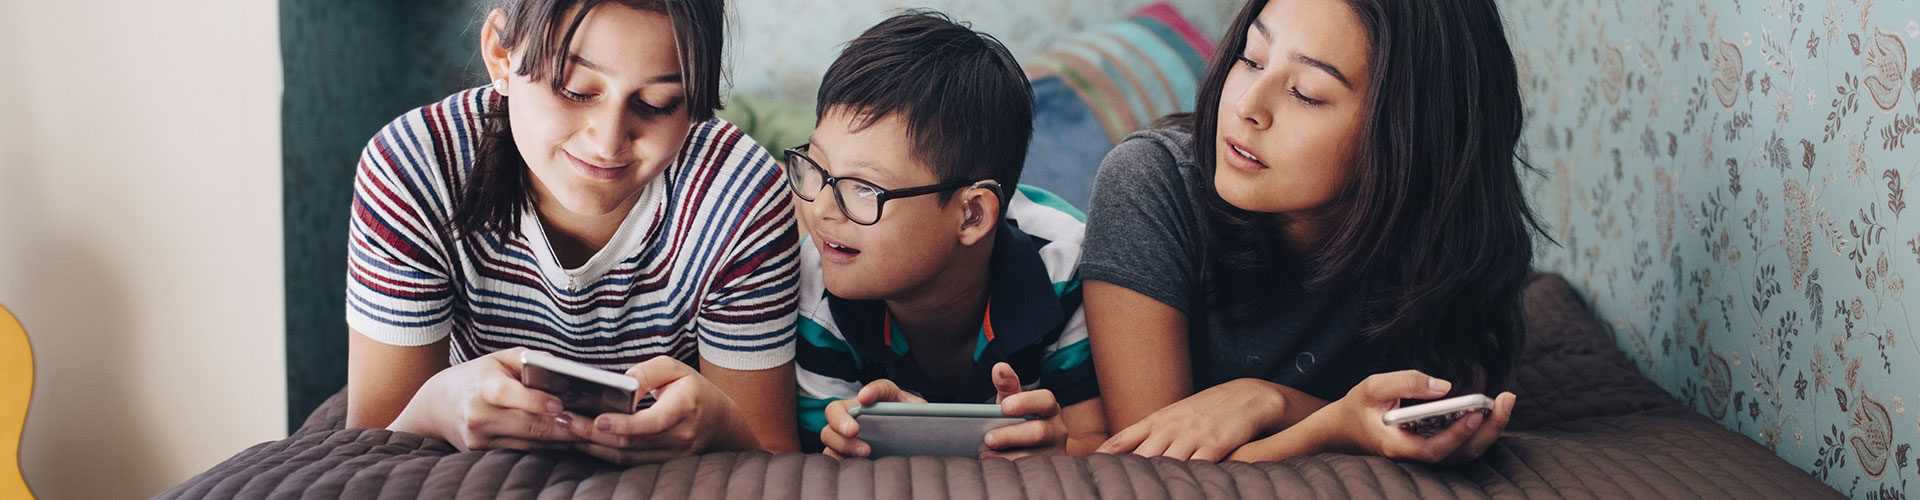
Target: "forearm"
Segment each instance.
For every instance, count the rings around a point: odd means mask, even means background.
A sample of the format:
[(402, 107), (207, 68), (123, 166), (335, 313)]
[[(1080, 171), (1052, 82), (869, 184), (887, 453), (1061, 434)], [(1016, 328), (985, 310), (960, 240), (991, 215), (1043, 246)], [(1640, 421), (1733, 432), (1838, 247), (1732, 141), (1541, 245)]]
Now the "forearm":
[(1229, 456), (1229, 460), (1247, 462), (1278, 461), (1293, 457), (1331, 452), (1346, 452), (1350, 447), (1345, 445), (1343, 424), (1323, 413), (1317, 412), (1269, 436), (1249, 443), (1241, 447)]
[(1105, 424), (1114, 431), (1127, 428), (1165, 407), (1194, 394), (1185, 315), (1172, 307), (1125, 287), (1097, 280), (1084, 282), (1084, 299), (1091, 353), (1095, 367), (1126, 367), (1122, 369), (1096, 368), (1095, 376), (1103, 395)]
[(708, 446), (715, 450), (742, 451), (761, 450), (777, 453), (799, 450), (796, 413), (795, 372), (791, 362), (769, 369), (748, 371), (725, 369), (703, 360), (701, 374), (725, 394), (723, 429)]
[(1084, 457), (1092, 454), (1110, 437), (1104, 433), (1090, 433), (1079, 435), (1070, 435), (1067, 440), (1066, 449), (1067, 453), (1076, 456)]
[(1277, 401), (1278, 411), (1268, 415), (1266, 425), (1262, 426), (1260, 434), (1264, 435), (1277, 433), (1301, 423), (1314, 413), (1327, 406), (1328, 402), (1291, 387), (1259, 379), (1247, 378), (1235, 382), (1249, 383), (1261, 388)]
[(716, 440), (711, 443), (709, 447), (711, 451), (768, 451), (777, 452), (793, 450), (768, 450), (763, 444), (761, 437), (756, 431), (753, 423), (738, 412), (732, 412), (727, 428), (727, 432), (719, 433)]
[(409, 433), (426, 437), (445, 438), (445, 433), (439, 429), (438, 424), (441, 419), (437, 416), (432, 405), (422, 405), (408, 404), (385, 428), (392, 431)]
[(1104, 409), (1105, 401), (1100, 397), (1095, 397), (1068, 406), (1062, 409), (1061, 416), (1064, 420), (1067, 436), (1066, 451), (1075, 456), (1085, 456), (1093, 453), (1109, 439), (1111, 433), (1107, 425)]
[[(422, 394), (422, 390), (435, 375), (449, 367), (446, 358), (447, 343), (445, 339), (425, 346), (405, 347), (385, 344), (349, 329), (349, 343), (346, 426), (350, 428), (392, 428)], [(416, 421), (420, 411), (415, 409)]]

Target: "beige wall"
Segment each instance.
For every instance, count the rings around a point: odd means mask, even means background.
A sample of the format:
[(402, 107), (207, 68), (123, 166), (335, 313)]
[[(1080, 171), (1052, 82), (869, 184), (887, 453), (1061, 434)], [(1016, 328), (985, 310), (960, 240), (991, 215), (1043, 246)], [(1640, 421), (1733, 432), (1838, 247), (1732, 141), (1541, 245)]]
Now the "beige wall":
[(276, 1), (238, 0), (179, 2), (112, 0), (87, 3), (0, 0), (0, 44), (8, 54), (0, 64), (0, 299), (22, 319), (34, 347), (38, 372), (21, 454), (26, 480), (41, 498), (130, 498), (151, 496), (255, 443), (284, 436), (285, 409), (280, 168), (280, 67)]

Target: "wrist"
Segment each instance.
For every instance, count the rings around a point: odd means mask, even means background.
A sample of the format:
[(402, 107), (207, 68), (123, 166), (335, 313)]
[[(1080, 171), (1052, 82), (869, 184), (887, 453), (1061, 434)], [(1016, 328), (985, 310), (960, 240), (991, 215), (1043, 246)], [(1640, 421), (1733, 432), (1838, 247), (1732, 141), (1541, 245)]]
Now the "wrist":
[(1340, 451), (1338, 441), (1342, 438), (1336, 434), (1338, 429), (1329, 427), (1323, 422), (1332, 422), (1331, 419), (1309, 418), (1265, 438), (1257, 440), (1240, 447), (1229, 456), (1229, 460), (1249, 462), (1277, 461), (1299, 456), (1307, 456)]
[(438, 431), (438, 419), (431, 410), (431, 405), (416, 404), (418, 393), (415, 400), (410, 401), (387, 427), (388, 430), (413, 434), (427, 437), (444, 438), (444, 434)]
[(1315, 453), (1369, 454), (1361, 443), (1362, 423), (1344, 414), (1345, 406), (1336, 400), (1302, 420), (1298, 426), (1306, 434), (1312, 437), (1311, 441)]
[(1255, 378), (1242, 378), (1232, 382), (1245, 388), (1241, 392), (1249, 396), (1247, 399), (1253, 407), (1249, 414), (1254, 418), (1256, 437), (1274, 434), (1286, 428), (1291, 423), (1284, 420), (1287, 413), (1287, 400), (1277, 383)]

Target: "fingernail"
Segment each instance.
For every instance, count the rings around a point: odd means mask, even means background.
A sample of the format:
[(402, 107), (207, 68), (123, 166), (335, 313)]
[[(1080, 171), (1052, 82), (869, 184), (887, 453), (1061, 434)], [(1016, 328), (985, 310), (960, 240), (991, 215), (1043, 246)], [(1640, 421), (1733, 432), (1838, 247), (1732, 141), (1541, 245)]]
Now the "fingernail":
[(868, 456), (870, 452), (869, 446), (864, 444), (860, 444), (855, 446), (854, 452), (857, 456), (864, 457)]
[(998, 448), (998, 441), (993, 433), (989, 433), (984, 436), (984, 442), (988, 448)]
[(852, 433), (854, 425), (850, 422), (841, 424), (838, 428), (838, 432), (842, 435), (848, 435)]
[(1474, 429), (1481, 424), (1484, 419), (1483, 413), (1474, 412), (1467, 416), (1465, 424), (1468, 429)]
[(564, 410), (562, 403), (557, 399), (549, 399), (545, 405), (546, 410), (548, 413), (557, 415), (562, 413)]
[(610, 431), (612, 426), (610, 420), (606, 419), (597, 419), (595, 425), (596, 429), (603, 432)]
[(1437, 378), (1432, 378), (1429, 382), (1430, 391), (1435, 392), (1444, 392), (1448, 390), (1450, 386), (1450, 383), (1444, 380)]
[(571, 428), (572, 421), (571, 417), (565, 414), (562, 414), (555, 417), (555, 421), (560, 425), (566, 427)]

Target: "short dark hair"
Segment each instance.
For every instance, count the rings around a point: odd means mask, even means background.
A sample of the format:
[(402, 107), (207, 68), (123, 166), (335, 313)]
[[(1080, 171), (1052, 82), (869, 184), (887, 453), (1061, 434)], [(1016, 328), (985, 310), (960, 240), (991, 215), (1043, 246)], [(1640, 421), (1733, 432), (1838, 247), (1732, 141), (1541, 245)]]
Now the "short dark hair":
[[(929, 165), (942, 182), (960, 182), (989, 178), (1001, 184), (1002, 208), (1019, 179), (1032, 132), (1032, 92), (1020, 67), (1008, 50), (993, 36), (976, 31), (936, 11), (917, 9), (890, 16), (848, 43), (824, 75), (816, 100), (816, 118), (823, 118), (830, 109), (841, 108), (855, 117), (857, 131), (896, 113), (903, 114), (913, 157)], [(940, 198), (944, 204), (954, 193), (946, 192)]]
[[(723, 0), (497, 0), (494, 7), (504, 12), (504, 25), (495, 26), (501, 47), (511, 50), (526, 46), (522, 62), (513, 71), (518, 75), (547, 80), (550, 91), (558, 92), (563, 85), (571, 42), (585, 16), (597, 6), (610, 3), (640, 10), (665, 14), (673, 26), (686, 96), (685, 104), (691, 123), (700, 124), (712, 118), (723, 106), (720, 96), (723, 75), (721, 58), (724, 47), (725, 4)], [(519, 216), (533, 197), (526, 163), (513, 141), (508, 119), (510, 98), (497, 94), (491, 110), (482, 116), (482, 131), (472, 169), (461, 186), (449, 227), (466, 237), (489, 231), (502, 238), (519, 227)]]

